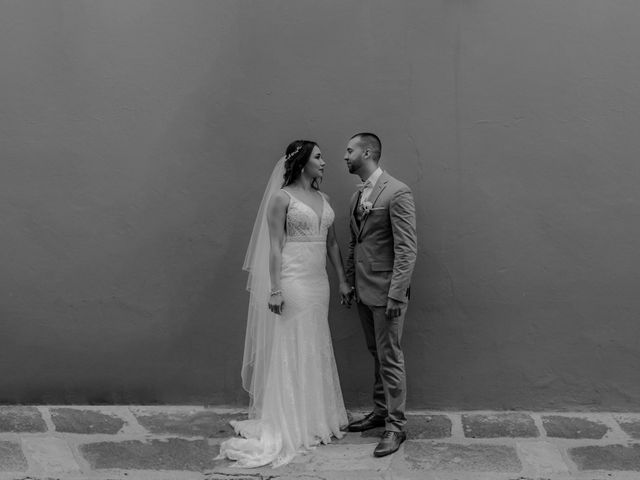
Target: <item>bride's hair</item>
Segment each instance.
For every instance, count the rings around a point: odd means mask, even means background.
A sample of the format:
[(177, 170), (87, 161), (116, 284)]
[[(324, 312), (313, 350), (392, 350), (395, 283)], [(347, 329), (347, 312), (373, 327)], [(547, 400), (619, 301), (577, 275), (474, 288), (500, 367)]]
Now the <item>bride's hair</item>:
[[(304, 167), (308, 161), (313, 150), (317, 146), (316, 142), (305, 140), (296, 140), (288, 145), (285, 154), (285, 161), (284, 166), (285, 170), (284, 175), (283, 187), (287, 186), (295, 182), (300, 176)], [(319, 185), (316, 178), (312, 183), (313, 188), (318, 189)]]

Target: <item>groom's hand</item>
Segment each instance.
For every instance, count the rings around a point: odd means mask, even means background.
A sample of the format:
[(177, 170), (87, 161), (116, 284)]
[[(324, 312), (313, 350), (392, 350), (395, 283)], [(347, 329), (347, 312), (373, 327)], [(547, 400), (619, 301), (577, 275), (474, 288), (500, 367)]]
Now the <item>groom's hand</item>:
[(354, 289), (348, 282), (342, 282), (339, 287), (341, 298), (341, 304), (347, 306), (347, 308), (350, 308), (353, 299)]
[(396, 300), (392, 298), (388, 298), (388, 301), (385, 313), (386, 313), (387, 319), (391, 320), (392, 319), (397, 317), (401, 315), (402, 308), (405, 306), (405, 303)]

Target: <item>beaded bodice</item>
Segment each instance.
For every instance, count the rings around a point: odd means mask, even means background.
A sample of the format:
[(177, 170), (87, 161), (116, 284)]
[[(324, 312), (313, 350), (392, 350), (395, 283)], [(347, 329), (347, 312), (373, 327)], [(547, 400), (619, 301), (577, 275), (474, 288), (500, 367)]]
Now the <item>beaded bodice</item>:
[(317, 193), (322, 196), (323, 207), (322, 212), (319, 218), (315, 210), (305, 203), (297, 199), (288, 192), (284, 191), (289, 195), (290, 199), (286, 217), (286, 241), (292, 241), (305, 242), (326, 241), (327, 232), (334, 220), (335, 215), (332, 209), (323, 194)]

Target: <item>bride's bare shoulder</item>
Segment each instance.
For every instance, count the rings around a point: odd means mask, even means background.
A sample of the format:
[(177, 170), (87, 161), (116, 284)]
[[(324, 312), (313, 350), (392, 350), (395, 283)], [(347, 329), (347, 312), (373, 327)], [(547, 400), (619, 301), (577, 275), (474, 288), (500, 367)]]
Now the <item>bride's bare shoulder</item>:
[(290, 199), (290, 194), (283, 189), (281, 189), (273, 193), (270, 200), (270, 206), (277, 208), (282, 208), (288, 206)]

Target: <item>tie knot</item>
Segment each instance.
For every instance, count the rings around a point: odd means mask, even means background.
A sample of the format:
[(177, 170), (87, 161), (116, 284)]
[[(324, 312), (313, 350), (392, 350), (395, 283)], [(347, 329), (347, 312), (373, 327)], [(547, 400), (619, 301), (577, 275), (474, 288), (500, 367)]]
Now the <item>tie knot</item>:
[(370, 180), (367, 180), (367, 181), (356, 184), (356, 185), (361, 192), (366, 188), (371, 186), (371, 184)]

